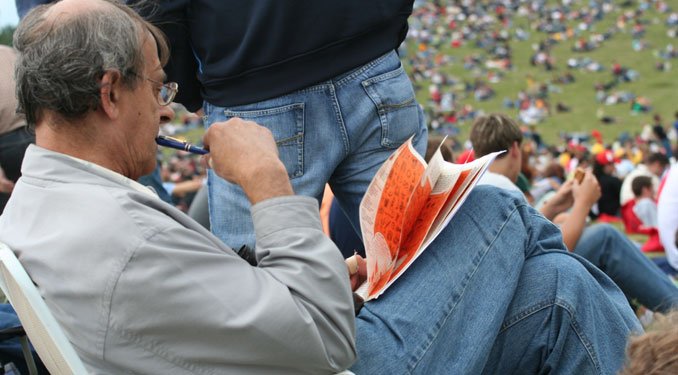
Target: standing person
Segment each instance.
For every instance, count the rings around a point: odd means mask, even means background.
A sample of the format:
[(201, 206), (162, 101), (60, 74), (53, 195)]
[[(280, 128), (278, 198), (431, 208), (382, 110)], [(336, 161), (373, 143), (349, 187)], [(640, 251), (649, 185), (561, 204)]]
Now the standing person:
[[(260, 0), (237, 2), (214, 0), (177, 0), (159, 2), (157, 9), (150, 10), (150, 17), (169, 37), (172, 54), (166, 70), (169, 78), (182, 86), (176, 100), (192, 111), (204, 110), (206, 127), (236, 117), (254, 121), (270, 129), (276, 139), (280, 155), (296, 193), (321, 199), (327, 181), (355, 228), (359, 228), (358, 207), (366, 188), (379, 167), (395, 149), (413, 135), (416, 150), (423, 155), (426, 147), (427, 132), (423, 113), (416, 101), (413, 87), (401, 64), (396, 50), (406, 35), (408, 18), (412, 11), (413, 0), (386, 0), (377, 2), (360, 0), (306, 0), (288, 1)], [(231, 246), (254, 245), (254, 236), (248, 202), (241, 188), (220, 178), (210, 170), (208, 188), (211, 231)]]
[(53, 2), (55, 0), (15, 0), (15, 4), (17, 11), (19, 17), (22, 18), (34, 7), (39, 5), (46, 4)]
[(29, 144), (34, 142), (35, 138), (34, 134), (28, 130), (24, 116), (16, 113), (17, 104), (15, 91), (14, 72), (14, 66), (16, 59), (16, 51), (9, 47), (0, 45), (0, 213), (1, 215), (15, 183), (21, 174), (21, 165), (25, 151)]
[(632, 190), (632, 181), (639, 176), (649, 176), (656, 190), (660, 186), (660, 181), (664, 176), (670, 166), (670, 161), (664, 154), (657, 152), (647, 155), (643, 163), (638, 164), (636, 168), (624, 177), (621, 188), (620, 195), (620, 204), (623, 206), (634, 199), (634, 194)]
[(678, 238), (678, 164), (674, 164), (670, 169), (666, 177), (662, 192), (659, 196), (658, 205), (658, 227), (660, 239), (664, 247), (669, 267), (664, 267), (674, 275), (678, 275), (678, 243), (675, 242)]

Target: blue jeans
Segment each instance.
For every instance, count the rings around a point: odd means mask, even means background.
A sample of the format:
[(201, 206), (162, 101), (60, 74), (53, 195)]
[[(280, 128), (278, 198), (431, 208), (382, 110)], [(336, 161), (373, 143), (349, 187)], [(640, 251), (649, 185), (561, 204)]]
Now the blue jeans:
[(673, 268), (669, 262), (666, 256), (658, 256), (660, 257), (656, 257), (652, 258), (653, 263), (663, 272), (668, 275), (672, 277), (677, 277), (678, 275), (678, 270)]
[(39, 5), (47, 4), (52, 2), (55, 0), (15, 0), (16, 9), (18, 14), (21, 19), (33, 8)]
[(602, 224), (586, 227), (573, 252), (588, 260), (608, 275), (630, 299), (635, 299), (646, 307), (654, 311), (667, 312), (672, 308), (678, 308), (678, 289), (669, 279), (665, 273), (643, 254), (637, 248), (626, 236), (610, 225)]
[[(295, 193), (321, 199), (325, 183), (329, 182), (335, 195), (354, 226), (359, 228), (358, 207), (364, 193), (376, 171), (394, 150), (413, 135), (416, 150), (423, 155), (426, 147), (427, 133), (423, 112), (415, 100), (413, 87), (395, 52), (390, 52), (356, 69), (311, 87), (279, 97), (256, 103), (223, 109), (204, 102), (205, 126), (235, 117), (253, 121), (270, 129), (277, 141), (280, 157), (286, 167)], [(210, 170), (208, 177), (208, 195), (211, 231), (228, 245), (236, 249), (245, 244), (253, 246), (254, 236), (248, 201), (240, 188), (221, 179)]]
[(627, 335), (642, 329), (622, 292), (604, 273), (582, 258), (565, 250), (559, 229), (527, 204), (520, 195), (490, 186), (478, 186), (442, 233), (399, 279), (379, 299), (366, 303), (357, 317), (357, 347), (359, 358), (351, 370), (358, 374), (497, 374), (512, 373), (615, 374), (623, 364)]

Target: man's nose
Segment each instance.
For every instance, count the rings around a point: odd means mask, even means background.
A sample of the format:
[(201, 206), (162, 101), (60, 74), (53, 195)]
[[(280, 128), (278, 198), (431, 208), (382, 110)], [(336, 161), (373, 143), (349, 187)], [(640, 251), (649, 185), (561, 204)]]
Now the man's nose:
[(175, 113), (173, 109), (171, 104), (166, 106), (162, 106), (160, 110), (160, 123), (162, 124), (171, 122), (175, 117)]

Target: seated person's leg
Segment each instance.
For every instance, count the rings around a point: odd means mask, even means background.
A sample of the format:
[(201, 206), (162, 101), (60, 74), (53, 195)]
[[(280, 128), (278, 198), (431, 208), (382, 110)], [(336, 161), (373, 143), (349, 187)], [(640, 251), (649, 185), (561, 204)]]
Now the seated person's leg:
[(678, 307), (678, 290), (662, 271), (633, 245), (626, 236), (610, 225), (602, 224), (587, 227), (584, 231), (573, 252), (583, 257), (600, 269), (611, 278), (630, 299), (634, 299), (653, 311), (665, 312), (674, 307)]
[(329, 221), (330, 237), (337, 246), (341, 252), (343, 257), (346, 258), (353, 256), (356, 252), (364, 257), (365, 255), (365, 250), (361, 239), (352, 225), (350, 221), (340, 206), (338, 199), (334, 198), (331, 205)]
[[(478, 186), (445, 230), (390, 289), (377, 300), (366, 303), (357, 319), (357, 346), (359, 359), (352, 369), (358, 373), (480, 373), (485, 367), (495, 340), (506, 318), (507, 309), (512, 305), (526, 258), (556, 251), (558, 256), (570, 262), (573, 256), (565, 252), (559, 229), (530, 207), (523, 198), (506, 191), (488, 186)], [(633, 314), (616, 286), (595, 269), (598, 278), (606, 283), (604, 291), (599, 284), (596, 295), (621, 301), (621, 312), (610, 317), (612, 325), (619, 326), (623, 336), (639, 326)], [(538, 284), (533, 286), (541, 294), (554, 291), (552, 286)], [(590, 279), (589, 285), (598, 285), (581, 267), (579, 278)], [(602, 322), (587, 322), (587, 327)], [(624, 344), (617, 351), (623, 355)], [(615, 337), (611, 342), (618, 342), (623, 339)], [(597, 338), (598, 332), (590, 333)]]
[(672, 277), (678, 277), (678, 270), (674, 269), (670, 264), (665, 256), (659, 256), (661, 257), (656, 257), (652, 258), (653, 263), (663, 272), (668, 275)]
[(623, 365), (627, 338), (630, 329), (640, 332), (641, 328), (629, 308), (626, 300), (609, 279), (591, 265), (581, 262), (581, 258), (564, 256), (556, 252), (526, 259), (515, 295), (508, 310), (489, 359), (483, 373), (492, 374), (533, 374), (537, 373), (588, 374), (598, 373), (615, 374)]

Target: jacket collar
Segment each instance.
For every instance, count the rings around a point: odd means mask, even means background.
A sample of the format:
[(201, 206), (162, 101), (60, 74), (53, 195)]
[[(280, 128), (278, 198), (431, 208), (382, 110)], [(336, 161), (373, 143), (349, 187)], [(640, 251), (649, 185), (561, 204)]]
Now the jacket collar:
[(157, 198), (157, 194), (151, 189), (118, 173), (91, 162), (61, 153), (56, 152), (31, 144), (26, 151), (22, 167), (22, 178), (35, 182), (40, 181), (44, 183), (55, 182), (91, 184), (113, 186), (117, 185), (153, 196)]

